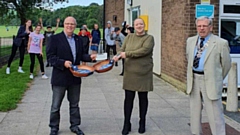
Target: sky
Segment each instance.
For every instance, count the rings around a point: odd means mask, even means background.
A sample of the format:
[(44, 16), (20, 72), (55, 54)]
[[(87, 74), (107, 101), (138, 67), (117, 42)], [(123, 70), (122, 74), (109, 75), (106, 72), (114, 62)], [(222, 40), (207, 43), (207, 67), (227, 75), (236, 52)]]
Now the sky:
[(95, 3), (99, 3), (97, 4), (102, 5), (104, 0), (69, 0), (69, 2), (67, 3), (65, 2), (61, 4), (60, 3), (58, 4), (54, 4), (53, 8), (55, 9), (71, 6), (76, 5), (87, 6), (92, 3), (94, 2)]

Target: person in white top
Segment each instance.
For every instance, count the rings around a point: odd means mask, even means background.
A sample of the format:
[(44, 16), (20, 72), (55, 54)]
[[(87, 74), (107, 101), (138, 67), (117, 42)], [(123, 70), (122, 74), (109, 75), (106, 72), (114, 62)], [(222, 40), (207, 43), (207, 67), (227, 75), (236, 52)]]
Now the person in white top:
[(28, 46), (27, 50), (28, 48), (28, 54), (29, 52), (31, 62), (30, 67), (30, 79), (33, 79), (34, 75), (33, 77), (33, 72), (35, 61), (35, 57), (36, 55), (40, 64), (40, 68), (42, 73), (42, 79), (48, 79), (48, 78), (45, 74), (44, 69), (43, 56), (42, 47), (44, 36), (43, 34), (40, 34), (40, 32), (42, 28), (42, 26), (41, 25), (37, 25), (34, 32), (31, 32), (29, 36)]

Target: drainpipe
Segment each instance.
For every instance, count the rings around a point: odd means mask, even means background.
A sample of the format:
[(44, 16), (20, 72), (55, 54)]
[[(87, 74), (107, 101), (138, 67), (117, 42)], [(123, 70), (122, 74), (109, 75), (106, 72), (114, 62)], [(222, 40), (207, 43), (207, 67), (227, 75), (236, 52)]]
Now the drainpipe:
[(102, 34), (103, 48), (104, 52), (106, 52), (106, 46), (105, 48), (106, 45), (105, 40), (104, 36), (105, 38), (105, 23), (106, 25), (105, 18), (106, 20), (105, 15), (106, 17), (105, 13), (106, 14), (105, 10), (106, 12), (106, 0), (102, 0), (104, 1), (103, 4), (103, 27), (102, 25), (103, 29), (103, 36)]

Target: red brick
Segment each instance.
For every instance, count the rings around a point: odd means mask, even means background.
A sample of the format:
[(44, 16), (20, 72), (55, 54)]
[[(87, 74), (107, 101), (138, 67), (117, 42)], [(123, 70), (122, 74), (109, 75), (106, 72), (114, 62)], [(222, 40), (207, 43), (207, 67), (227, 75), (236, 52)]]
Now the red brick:
[[(105, 0), (105, 9), (106, 7), (105, 14), (105, 22), (106, 22), (110, 20), (112, 23), (114, 27), (121, 27), (121, 25), (124, 20), (124, 9), (125, 5), (124, 7), (125, 1), (123, 0)], [(117, 20), (116, 23), (113, 19), (113, 15), (116, 15), (117, 16)]]

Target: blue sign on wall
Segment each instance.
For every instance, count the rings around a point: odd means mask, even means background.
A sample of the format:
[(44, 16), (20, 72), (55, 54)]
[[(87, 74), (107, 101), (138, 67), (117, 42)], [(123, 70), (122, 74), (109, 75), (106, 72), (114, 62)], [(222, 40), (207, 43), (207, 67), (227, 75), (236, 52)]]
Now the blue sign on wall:
[(203, 16), (206, 16), (210, 18), (214, 18), (214, 5), (203, 5), (197, 4), (196, 7), (195, 12), (196, 10), (195, 15), (196, 18)]

